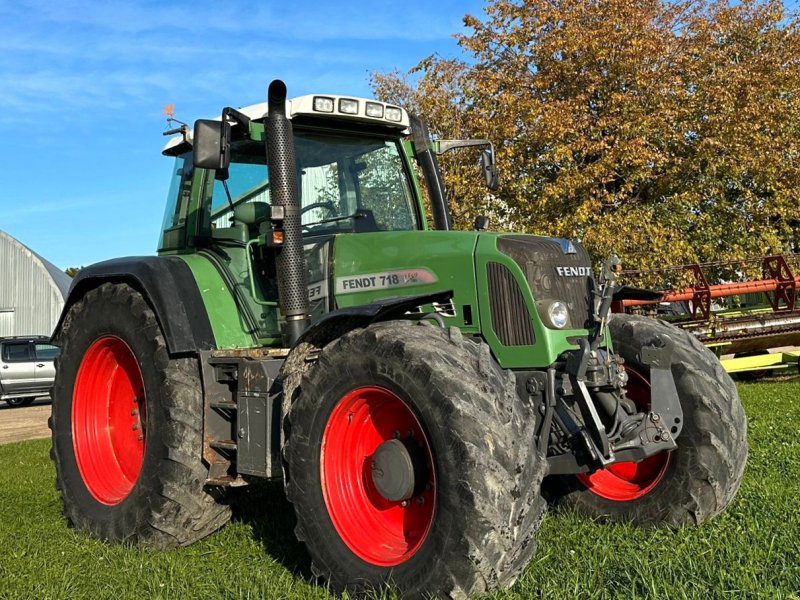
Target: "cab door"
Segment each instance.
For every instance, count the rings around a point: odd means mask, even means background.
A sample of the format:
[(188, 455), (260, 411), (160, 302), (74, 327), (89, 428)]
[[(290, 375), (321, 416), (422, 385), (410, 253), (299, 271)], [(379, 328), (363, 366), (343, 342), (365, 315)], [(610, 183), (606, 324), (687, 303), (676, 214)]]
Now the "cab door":
[(4, 390), (8, 393), (23, 392), (36, 387), (36, 382), (34, 358), (32, 352), (32, 343), (28, 340), (21, 341), (7, 341), (2, 344), (2, 366), (0, 370)]

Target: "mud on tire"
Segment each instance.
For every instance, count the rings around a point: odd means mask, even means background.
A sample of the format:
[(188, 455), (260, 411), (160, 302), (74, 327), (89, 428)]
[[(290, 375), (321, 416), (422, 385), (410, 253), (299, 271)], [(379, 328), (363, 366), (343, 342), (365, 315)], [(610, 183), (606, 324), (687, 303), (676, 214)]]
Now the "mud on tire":
[[(518, 398), (511, 373), (503, 371), (491, 357), (488, 346), (466, 339), (456, 327), (448, 330), (405, 322), (388, 322), (353, 331), (324, 348), (316, 365), (305, 375), (286, 422), (287, 442), (285, 449), (287, 492), (297, 514), (296, 536), (306, 543), (316, 575), (326, 578), (337, 591), (361, 592), (393, 584), (403, 598), (436, 596), (458, 598), (512, 584), (535, 552), (534, 536), (546, 508), (539, 489), (547, 464), (534, 445), (535, 420), (531, 409)], [(433, 466), (428, 480), (436, 482), (432, 490), (423, 494), (436, 508), (415, 521), (399, 508), (398, 513), (428, 532), (405, 538), (408, 544), (386, 555), (358, 541), (357, 522), (372, 528), (376, 546), (392, 538), (377, 524), (359, 519), (358, 508), (346, 508), (353, 495), (321, 481), (331, 473), (322, 456), (344, 447), (329, 438), (325, 449), (322, 441), (347, 397), (376, 388), (393, 409), (420, 424)], [(354, 414), (352, 422), (374, 417), (378, 431), (382, 426), (379, 408), (374, 415)], [(346, 423), (335, 432), (347, 438), (350, 425)], [(340, 525), (333, 524), (331, 505)], [(359, 454), (356, 461), (369, 460)]]
[[(107, 541), (128, 541), (163, 548), (186, 545), (203, 538), (225, 524), (231, 515), (229, 507), (219, 503), (204, 486), (207, 471), (202, 463), (202, 391), (198, 364), (195, 358), (171, 358), (154, 313), (138, 291), (125, 284), (106, 283), (90, 291), (70, 308), (60, 340), (62, 351), (57, 361), (51, 420), (52, 442), (51, 456), (56, 466), (56, 485), (61, 494), (67, 519), (77, 529)], [(109, 434), (108, 430), (123, 429), (130, 426), (137, 435), (124, 432)], [(106, 402), (110, 408), (97, 408)]]
[(642, 496), (628, 501), (611, 500), (594, 493), (573, 476), (552, 476), (545, 481), (546, 492), (551, 502), (595, 518), (606, 518), (643, 524), (665, 524), (676, 527), (685, 524), (698, 524), (720, 513), (733, 499), (741, 482), (747, 458), (747, 422), (735, 385), (714, 354), (688, 333), (658, 320), (638, 316), (618, 314), (611, 318), (609, 325), (615, 351), (625, 359), (626, 367), (649, 380), (649, 367), (640, 361), (640, 351), (643, 346), (662, 345), (666, 337), (674, 343), (675, 355), (672, 370), (684, 415), (684, 426), (664, 472), (654, 487)]

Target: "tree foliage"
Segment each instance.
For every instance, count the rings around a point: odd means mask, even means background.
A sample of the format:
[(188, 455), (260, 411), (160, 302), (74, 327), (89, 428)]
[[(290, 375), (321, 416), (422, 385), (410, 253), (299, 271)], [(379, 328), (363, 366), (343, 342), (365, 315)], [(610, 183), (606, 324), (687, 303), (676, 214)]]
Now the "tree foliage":
[[(458, 37), (464, 59), (427, 58), (408, 74), (394, 72), (373, 74), (372, 85), (378, 96), (420, 113), (441, 138), (489, 137), (495, 143), (502, 180), (493, 202), (495, 209), (494, 227), (582, 239), (597, 258), (616, 251), (630, 267), (649, 268), (698, 260), (729, 260), (797, 247), (800, 210), (800, 32), (797, 20), (777, 1), (707, 2), (703, 0), (489, 0), (484, 18), (464, 17), (470, 33)], [(476, 215), (486, 212), (487, 194), (477, 183), (475, 165), (463, 155), (442, 158), (456, 226), (467, 229)]]

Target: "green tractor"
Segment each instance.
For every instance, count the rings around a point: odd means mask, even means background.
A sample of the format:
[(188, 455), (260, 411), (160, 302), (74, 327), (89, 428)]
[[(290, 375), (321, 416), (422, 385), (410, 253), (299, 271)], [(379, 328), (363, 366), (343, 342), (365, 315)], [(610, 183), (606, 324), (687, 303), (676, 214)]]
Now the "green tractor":
[[(458, 147), (483, 146), (480, 163), (489, 187), (496, 185), (493, 149), (483, 140), (432, 140), (425, 125), (398, 106), (357, 98), (318, 94), (287, 100), (284, 83), (272, 82), (267, 101), (180, 129), (163, 151), (177, 160), (157, 256), (110, 260), (80, 270), (53, 338), (62, 349), (53, 394), (53, 459), (66, 515), (75, 528), (101, 539), (167, 548), (193, 543), (223, 526), (231, 515), (229, 490), (257, 478), (281, 479), (296, 515), (296, 537), (306, 544), (314, 572), (336, 590), (358, 593), (391, 585), (404, 597), (434, 596), (460, 598), (513, 584), (535, 552), (534, 537), (548, 502), (598, 517), (671, 526), (700, 523), (727, 507), (740, 484), (747, 456), (745, 417), (735, 388), (713, 354), (685, 332), (652, 319), (609, 314), (612, 300), (647, 297), (647, 292), (615, 285), (618, 261), (609, 258), (596, 280), (583, 246), (563, 239), (486, 232), (479, 221), (474, 231), (453, 231), (436, 154)], [(425, 184), (434, 226), (428, 223), (418, 172)]]

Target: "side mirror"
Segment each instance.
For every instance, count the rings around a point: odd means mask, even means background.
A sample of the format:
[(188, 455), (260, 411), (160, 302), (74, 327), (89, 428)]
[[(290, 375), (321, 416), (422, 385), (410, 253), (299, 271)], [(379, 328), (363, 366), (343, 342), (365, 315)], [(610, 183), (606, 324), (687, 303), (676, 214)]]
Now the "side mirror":
[(490, 224), (490, 220), (488, 216), (482, 215), (478, 215), (475, 219), (473, 226), (473, 231), (484, 231), (488, 229)]
[(227, 172), (230, 162), (231, 125), (225, 120), (197, 120), (194, 125), (193, 142), (193, 163), (196, 168), (212, 169), (217, 171), (217, 179), (227, 179)]
[(482, 151), (480, 158), (480, 165), (484, 175), (486, 183), (487, 189), (494, 191), (498, 188), (499, 179), (495, 163), (495, 158), (493, 148), (489, 148)]

